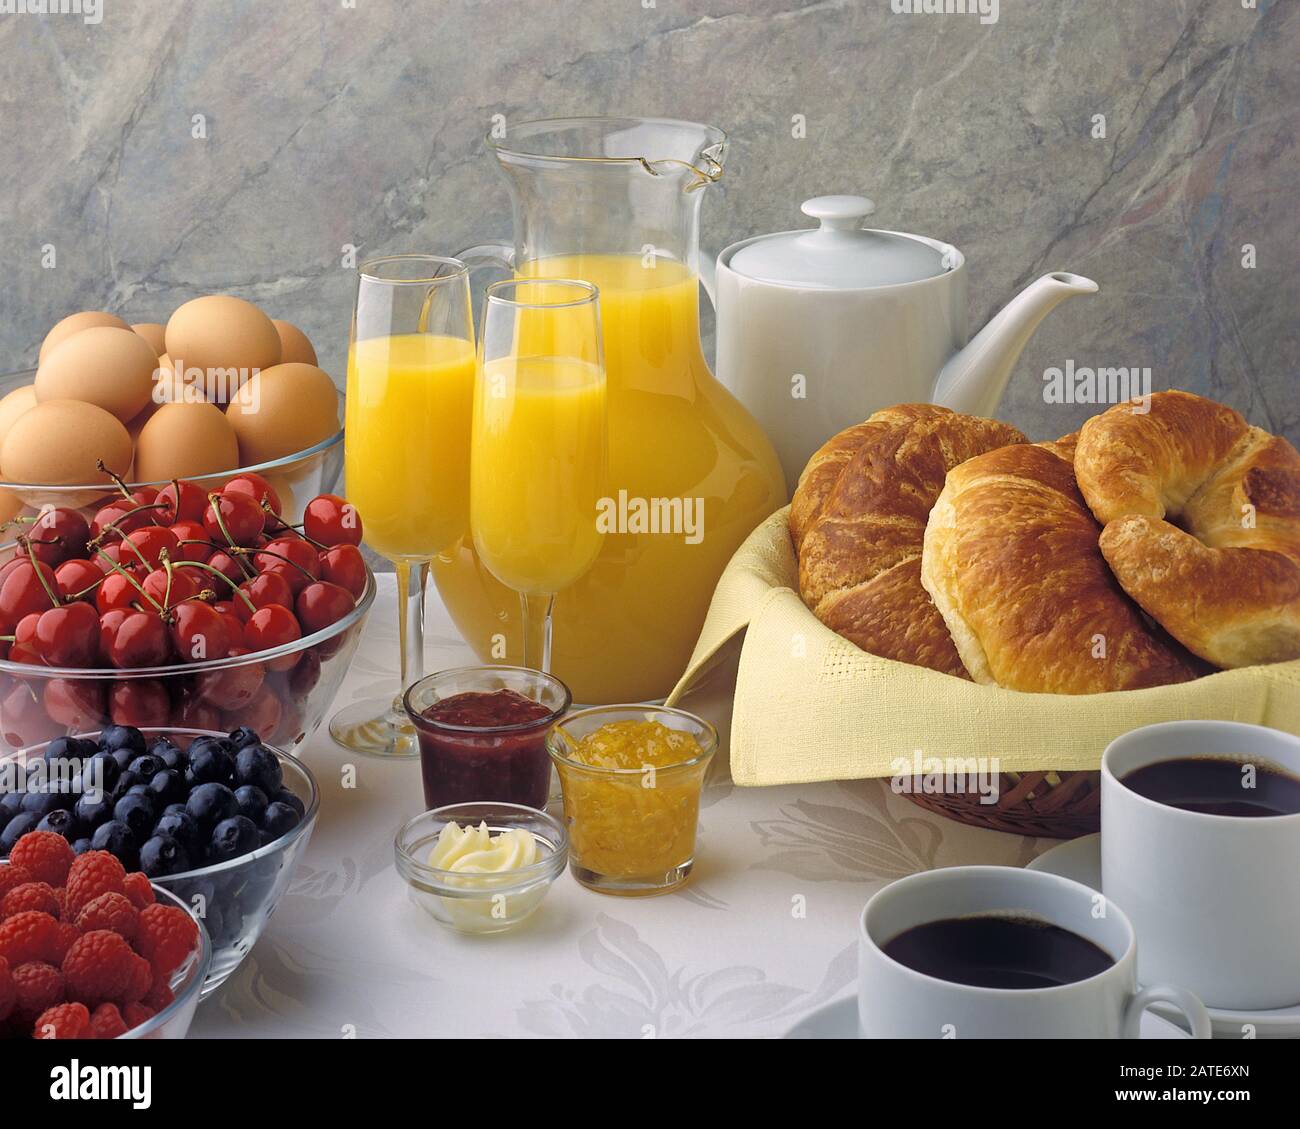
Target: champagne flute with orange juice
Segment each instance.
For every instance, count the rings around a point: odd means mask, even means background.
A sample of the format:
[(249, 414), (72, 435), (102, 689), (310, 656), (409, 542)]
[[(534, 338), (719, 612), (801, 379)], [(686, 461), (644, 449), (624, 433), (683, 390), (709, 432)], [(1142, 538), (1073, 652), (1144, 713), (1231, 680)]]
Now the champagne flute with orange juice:
[(590, 283), (560, 279), (532, 280), (511, 279), (486, 288), (474, 402), (470, 462), (470, 531), (481, 561), (499, 581), (519, 594), (524, 631), (524, 666), (549, 673), (552, 616), (556, 595), (585, 574), (598, 556), (605, 538), (597, 519), (607, 489), (608, 447), (606, 392), (597, 291)]
[(414, 729), (401, 708), (401, 693), (423, 675), (423, 614), (430, 560), (460, 537), (468, 522), (470, 433), (476, 365), (468, 270), (459, 260), (429, 255), (398, 255), (369, 261), (360, 268), (348, 359), (345, 446), (345, 473), (349, 499), (364, 516), (367, 546), (393, 563), (397, 579), (401, 643), (400, 683), (393, 698), (357, 702), (336, 713), (329, 727), (334, 740), (350, 750), (381, 755), (418, 756)]

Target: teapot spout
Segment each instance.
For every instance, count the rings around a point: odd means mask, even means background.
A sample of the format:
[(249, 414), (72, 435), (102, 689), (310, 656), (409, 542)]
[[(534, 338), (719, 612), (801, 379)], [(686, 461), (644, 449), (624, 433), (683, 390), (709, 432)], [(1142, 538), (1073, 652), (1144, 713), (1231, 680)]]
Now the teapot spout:
[(933, 402), (966, 414), (991, 416), (996, 409), (1016, 360), (1043, 318), (1063, 300), (1074, 295), (1095, 293), (1099, 286), (1088, 278), (1065, 272), (1053, 272), (1037, 279), (1010, 301), (965, 347), (950, 358), (939, 373), (933, 391)]

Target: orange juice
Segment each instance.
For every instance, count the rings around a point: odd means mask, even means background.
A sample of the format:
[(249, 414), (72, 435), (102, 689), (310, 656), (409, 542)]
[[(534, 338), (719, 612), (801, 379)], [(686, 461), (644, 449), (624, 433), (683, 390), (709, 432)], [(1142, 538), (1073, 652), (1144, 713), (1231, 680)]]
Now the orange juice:
[[(624, 500), (593, 567), (556, 597), (552, 669), (583, 703), (644, 700), (665, 697), (683, 670), (699, 633), (716, 581), (737, 547), (755, 526), (787, 500), (782, 473), (769, 441), (755, 421), (709, 371), (699, 344), (697, 278), (679, 263), (662, 259), (652, 265), (636, 255), (553, 256), (521, 265), (520, 276), (578, 278), (599, 286), (607, 381), (610, 498)], [(457, 543), (434, 560), (434, 575), (441, 594), (462, 634), (485, 662), (518, 661), (522, 651), (518, 596), (495, 579), (476, 556), (467, 528)], [(675, 501), (684, 520), (676, 530), (645, 520), (645, 511), (667, 513)]]
[(389, 559), (425, 560), (452, 545), (468, 526), (470, 432), (476, 364), (473, 343), (459, 338), (428, 334), (407, 334), (363, 339), (353, 344), (348, 361), (345, 446), (346, 490), (361, 516), (368, 546)]
[(495, 577), (516, 591), (539, 595), (560, 592), (588, 570), (604, 540), (597, 527), (598, 504), (606, 492), (606, 400), (604, 375), (598, 366), (567, 357), (507, 357), (484, 364), (475, 395), (471, 451), (471, 525), (476, 551)]

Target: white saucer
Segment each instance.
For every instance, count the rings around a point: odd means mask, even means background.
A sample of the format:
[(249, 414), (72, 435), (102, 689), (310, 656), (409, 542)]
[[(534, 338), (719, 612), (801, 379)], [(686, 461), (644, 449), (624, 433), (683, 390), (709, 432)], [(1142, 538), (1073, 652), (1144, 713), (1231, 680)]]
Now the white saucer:
[[(850, 996), (827, 1004), (809, 1013), (785, 1033), (784, 1039), (854, 1039), (858, 1037), (857, 1024), (858, 1020), (856, 996)], [(1143, 1015), (1141, 1029), (1141, 1039), (1185, 1039), (1190, 1037), (1184, 1030), (1147, 1010)]]
[[(1207, 1007), (1214, 1036), (1224, 1038), (1243, 1038), (1251, 1027), (1256, 1038), (1300, 1038), (1300, 1003), (1292, 1006), (1271, 1010), (1251, 1011)], [(1101, 886), (1100, 834), (1094, 834), (1065, 842), (1047, 851), (1028, 864), (1028, 869), (1042, 871), (1071, 879), (1098, 890)], [(1179, 1012), (1157, 1003), (1152, 1009), (1177, 1020)]]

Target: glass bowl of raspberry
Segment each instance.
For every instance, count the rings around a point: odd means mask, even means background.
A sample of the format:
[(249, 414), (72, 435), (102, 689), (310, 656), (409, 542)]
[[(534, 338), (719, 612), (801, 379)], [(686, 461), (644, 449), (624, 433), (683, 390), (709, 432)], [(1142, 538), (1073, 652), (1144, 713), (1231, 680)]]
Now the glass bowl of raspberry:
[(212, 945), (204, 924), (180, 898), (160, 885), (151, 883), (157, 902), (180, 907), (194, 917), (198, 925), (198, 940), (190, 954), (172, 975), (171, 982), (172, 1001), (144, 1022), (128, 1030), (117, 1038), (130, 1040), (143, 1039), (183, 1039), (187, 1034), (202, 996), (213, 955)]

